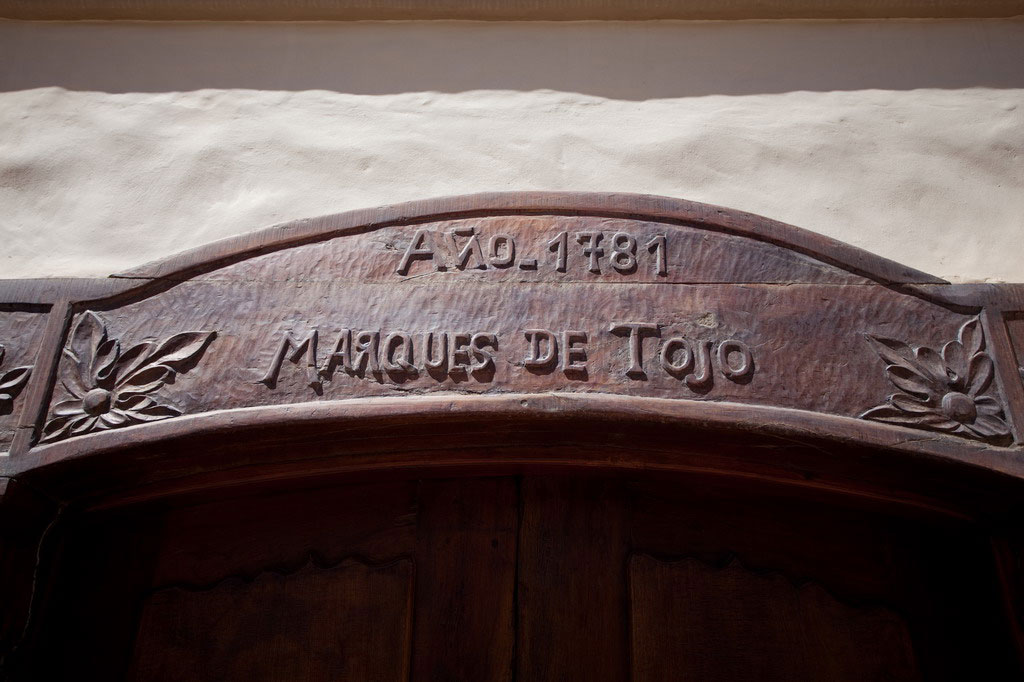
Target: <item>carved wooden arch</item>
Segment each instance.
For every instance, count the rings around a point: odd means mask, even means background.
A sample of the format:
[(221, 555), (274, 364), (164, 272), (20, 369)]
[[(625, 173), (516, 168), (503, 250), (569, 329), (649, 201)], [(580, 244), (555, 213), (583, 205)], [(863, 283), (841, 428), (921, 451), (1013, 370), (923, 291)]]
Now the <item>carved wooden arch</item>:
[[(895, 452), (920, 453), (1017, 478), (1024, 472), (1017, 454), (1024, 402), (1017, 354), (1024, 343), (1024, 289), (1019, 285), (955, 285), (819, 235), (751, 214), (692, 202), (648, 196), (547, 193), (500, 193), (430, 200), (292, 222), (183, 253), (104, 280), (7, 281), (2, 284), (3, 397), (4, 476), (27, 479), (100, 454), (279, 422), (336, 422), (381, 413), (492, 415), (513, 422), (533, 413), (655, 415), (657, 420), (865, 444)], [(426, 333), (435, 352), (447, 341), (449, 355), (436, 370), (423, 365)], [(416, 316), (431, 303), (430, 316), (448, 318), (442, 325)]]
[[(105, 279), (3, 281), (0, 338), (5, 345), (2, 431), (8, 476), (132, 444), (220, 428), (218, 424), (269, 423), (307, 410), (310, 415), (372, 409), (362, 398), (419, 399), (425, 411), (456, 404), (461, 411), (496, 410), (509, 412), (537, 394), (583, 409), (642, 410), (676, 420), (751, 423), (758, 429), (861, 442), (944, 457), (1016, 476), (1023, 393), (1018, 358), (1024, 289), (1021, 285), (955, 285), (811, 232), (743, 212), (669, 198), (617, 194), (497, 193), (416, 202), (291, 222), (187, 252)], [(453, 368), (428, 369), (421, 354), (427, 332), (435, 352), (447, 336), (459, 343)], [(415, 318), (427, 301), (450, 318), (440, 326)], [(115, 400), (108, 411), (81, 400), (96, 388), (92, 401)], [(354, 356), (363, 367), (345, 368)], [(360, 359), (358, 348), (376, 346)]]
[(1024, 285), (956, 285), (816, 234), (748, 213), (669, 198), (622, 194), (498, 193), (415, 202), (292, 222), (200, 248), (105, 279), (0, 281), (0, 487), (7, 526), (34, 540), (14, 546), (7, 590), (20, 596), (10, 622), (24, 631), (47, 532), (63, 509), (98, 509), (246, 484), (330, 475), (369, 476), (398, 471), (513, 472), (528, 469), (699, 473), (830, 494), (1009, 528), (1006, 552), (1014, 551), (1016, 514), (1024, 477)]

